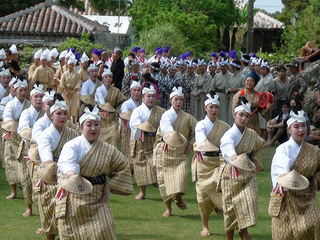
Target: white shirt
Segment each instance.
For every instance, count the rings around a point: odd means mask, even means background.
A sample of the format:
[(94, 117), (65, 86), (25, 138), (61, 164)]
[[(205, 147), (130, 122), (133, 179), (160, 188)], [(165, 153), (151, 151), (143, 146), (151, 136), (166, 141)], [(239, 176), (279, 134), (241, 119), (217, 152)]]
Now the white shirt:
[(21, 103), (16, 96), (14, 99), (8, 102), (5, 107), (3, 114), (3, 121), (6, 122), (12, 120), (17, 120), (20, 116), (24, 103), (27, 100), (23, 100), (25, 101)]
[(136, 104), (132, 98), (131, 98), (127, 100), (121, 105), (121, 113), (124, 113), (128, 111), (129, 110), (133, 111), (138, 106), (137, 103)]
[(66, 174), (69, 171), (73, 171), (77, 174), (81, 173), (80, 172), (79, 162), (82, 157), (89, 149), (91, 145), (90, 144), (83, 134), (82, 135), (75, 138), (66, 143), (63, 148), (59, 157), (58, 165), (59, 169), (62, 174)]
[(130, 120), (130, 125), (131, 133), (135, 140), (139, 140), (141, 134), (141, 130), (137, 129), (137, 126), (147, 121), (148, 121), (149, 118), (152, 110), (149, 108), (143, 103), (133, 111)]
[(196, 145), (198, 146), (205, 140), (206, 140), (209, 133), (214, 125), (210, 119), (209, 119), (207, 115), (204, 120), (199, 121), (196, 125), (195, 130), (195, 135)]
[[(1, 104), (3, 104), (7, 103), (15, 98), (14, 97), (11, 93), (9, 95), (1, 99)], [(0, 105), (0, 114), (2, 120), (3, 118), (3, 114), (5, 107), (4, 105)]]
[(171, 108), (165, 112), (162, 116), (160, 121), (160, 125), (161, 133), (164, 134), (171, 131), (175, 131), (174, 130), (172, 125), (177, 118), (178, 114), (176, 112), (171, 105)]
[(47, 115), (45, 112), (44, 116), (39, 119), (35, 122), (33, 127), (32, 130), (32, 141), (38, 144), (41, 140), (41, 136), (42, 132), (50, 126), (52, 121), (51, 120)]
[(108, 91), (105, 86), (104, 84), (102, 85), (101, 86), (97, 88), (97, 90), (95, 94), (95, 101), (99, 104), (103, 104), (105, 103), (105, 99), (108, 93)]
[[(82, 84), (80, 95), (82, 96), (87, 95), (91, 95), (93, 92), (95, 88), (95, 84), (90, 78)], [(96, 81), (99, 81), (97, 78)]]
[(51, 125), (47, 129), (42, 132), (40, 142), (38, 142), (38, 149), (40, 157), (42, 162), (45, 162), (49, 160), (53, 160), (53, 153), (56, 148), (57, 148), (61, 135), (51, 122)]
[(294, 163), (300, 151), (301, 147), (290, 137), (290, 139), (286, 142), (277, 147), (276, 151), (273, 157), (271, 167), (271, 175), (273, 187), (273, 189), (276, 185), (278, 180), (278, 176), (284, 173), (286, 173), (290, 172), (291, 167)]
[(233, 124), (233, 125), (223, 136), (220, 141), (220, 147), (222, 155), (226, 162), (230, 164), (229, 161), (229, 159), (231, 156), (236, 154), (235, 148), (238, 144), (240, 141), (242, 137), (242, 133), (241, 132), (235, 124)]
[(19, 123), (17, 131), (19, 133), (21, 130), (29, 128), (32, 128), (37, 119), (39, 112), (31, 105), (29, 108), (22, 111), (19, 121)]
[(5, 89), (1, 83), (0, 86), (0, 100), (2, 98), (6, 91), (6, 87)]

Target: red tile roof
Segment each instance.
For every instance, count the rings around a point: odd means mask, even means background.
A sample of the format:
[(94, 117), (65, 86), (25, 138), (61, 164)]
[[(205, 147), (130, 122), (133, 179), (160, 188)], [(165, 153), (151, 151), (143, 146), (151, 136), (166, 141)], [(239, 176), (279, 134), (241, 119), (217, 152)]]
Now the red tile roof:
[(53, 3), (53, 4), (49, 6), (45, 3), (42, 3), (26, 9), (0, 18), (0, 32), (3, 33), (15, 32), (20, 33), (35, 34), (54, 34), (61, 33), (69, 35), (75, 34), (88, 33), (92, 33), (99, 31), (109, 32), (108, 27), (100, 24), (96, 22), (90, 20), (74, 12)]

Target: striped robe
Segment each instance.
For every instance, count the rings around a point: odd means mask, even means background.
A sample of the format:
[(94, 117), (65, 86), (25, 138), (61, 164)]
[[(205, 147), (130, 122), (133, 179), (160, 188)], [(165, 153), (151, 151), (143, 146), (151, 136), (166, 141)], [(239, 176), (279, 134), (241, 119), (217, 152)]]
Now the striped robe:
[[(224, 223), (226, 232), (236, 229), (243, 229), (257, 224), (258, 207), (257, 196), (257, 186), (256, 173), (254, 172), (242, 170), (238, 168), (239, 173), (239, 177), (232, 179), (231, 176), (231, 166), (225, 163), (221, 157), (220, 174), (221, 184), (224, 216)], [(237, 155), (244, 153), (251, 154), (251, 160), (256, 160), (260, 166), (258, 170), (263, 171), (263, 169), (260, 158), (264, 148), (264, 140), (258, 136), (255, 131), (246, 127), (243, 133), (241, 140), (235, 148)]]
[[(39, 193), (38, 198), (38, 206), (39, 210), (40, 218), (44, 232), (47, 236), (52, 234), (57, 235), (58, 231), (57, 226), (57, 220), (55, 217), (55, 198), (57, 187), (55, 184), (47, 183), (42, 182), (39, 187), (34, 187), (34, 191), (36, 191)], [(78, 135), (74, 130), (66, 127), (64, 127), (58, 145), (53, 153), (53, 158), (58, 158), (60, 154), (64, 144), (74, 138)]]
[(178, 193), (186, 194), (187, 189), (188, 185), (188, 178), (189, 166), (188, 157), (184, 153), (186, 148), (188, 144), (192, 144), (195, 142), (194, 133), (195, 127), (197, 120), (192, 116), (180, 110), (176, 119), (172, 126), (173, 126), (174, 130), (185, 136), (187, 140), (186, 144), (181, 147), (174, 147), (168, 146), (168, 152), (165, 152), (163, 149), (164, 142), (162, 140), (162, 134), (160, 128), (158, 128), (153, 156), (153, 163), (156, 167), (157, 176), (160, 193), (164, 201), (165, 202), (176, 197), (174, 196)]
[[(203, 162), (201, 163), (196, 159), (195, 155), (192, 160), (191, 170), (192, 176), (192, 181), (195, 182), (197, 197), (198, 204), (201, 216), (209, 216), (216, 208), (222, 211), (222, 198), (221, 193), (217, 193), (216, 189), (219, 171), (219, 167), (220, 163), (219, 156), (213, 157), (203, 156)], [(221, 138), (226, 131), (231, 127), (224, 122), (216, 119), (212, 128), (207, 137), (210, 142), (219, 148)]]
[(119, 138), (118, 129), (118, 119), (115, 119), (115, 114), (121, 113), (120, 112), (120, 108), (121, 104), (125, 101), (124, 95), (120, 92), (120, 90), (116, 88), (111, 86), (108, 90), (108, 93), (105, 99), (105, 102), (109, 102), (116, 110), (116, 113), (108, 113), (108, 115), (106, 118), (100, 111), (101, 123), (102, 127), (99, 139), (113, 145), (113, 146), (117, 147), (118, 145), (118, 136)]
[[(59, 236), (61, 240), (96, 239), (108, 239), (113, 240), (117, 239), (115, 232), (115, 228), (111, 209), (109, 203), (98, 204), (103, 194), (104, 184), (100, 185), (94, 185), (91, 193), (83, 195), (67, 193), (67, 196), (60, 200), (57, 199), (56, 217), (58, 218)], [(88, 151), (81, 158), (79, 163), (80, 169), (80, 175), (88, 177), (96, 177), (103, 174), (107, 175), (110, 179), (107, 183), (112, 193), (123, 195), (133, 194), (133, 186), (131, 172), (124, 155), (119, 152), (115, 147), (107, 143), (98, 140), (93, 143)]]
[[(143, 143), (140, 139), (135, 141), (132, 137), (131, 144), (132, 142), (131, 152), (131, 156), (133, 163), (135, 178), (138, 186), (143, 186), (152, 184), (157, 183), (156, 173), (152, 161), (153, 149), (153, 145), (157, 137), (145, 137), (145, 141)], [(151, 125), (157, 129), (159, 126), (161, 117), (165, 110), (162, 108), (157, 106), (153, 106), (148, 120)]]
[[(272, 238), (275, 240), (307, 240), (320, 239), (320, 213), (315, 191), (310, 190), (312, 186), (310, 183), (309, 187), (303, 190), (287, 190), (283, 199), (279, 215), (272, 218)], [(296, 171), (309, 179), (316, 178), (319, 183), (320, 178), (320, 172), (319, 168), (320, 162), (320, 152), (319, 148), (303, 141), (303, 143), (298, 155), (293, 165), (290, 170), (296, 169)]]
[[(20, 180), (18, 172), (18, 162), (16, 161), (17, 157), (17, 152), (21, 138), (16, 132), (11, 132), (11, 137), (8, 139), (4, 139), (4, 154), (5, 166), (6, 178), (10, 186), (17, 183), (21, 181)], [(30, 107), (30, 102), (27, 100), (25, 100), (21, 112), (26, 109)], [(19, 121), (19, 119), (14, 119), (15, 121)]]

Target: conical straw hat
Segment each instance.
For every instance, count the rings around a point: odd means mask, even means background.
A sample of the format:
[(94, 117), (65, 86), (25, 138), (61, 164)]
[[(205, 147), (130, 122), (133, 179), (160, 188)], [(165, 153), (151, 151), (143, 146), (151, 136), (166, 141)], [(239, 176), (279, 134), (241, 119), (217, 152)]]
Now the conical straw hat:
[(35, 163), (41, 163), (41, 161), (38, 150), (38, 146), (35, 146), (31, 145), (29, 150), (28, 152), (28, 156), (32, 162), (33, 161)]
[(56, 162), (52, 161), (47, 161), (42, 163), (41, 163), (39, 167), (37, 172), (38, 176), (39, 179), (45, 182), (55, 184), (57, 183), (57, 172), (58, 168)]
[(214, 152), (219, 151), (219, 148), (217, 147), (213, 144), (207, 139), (206, 139), (198, 146), (194, 147), (194, 151), (198, 151), (201, 152), (199, 151), (210, 152)]
[(19, 133), (19, 134), (22, 138), (30, 141), (31, 139), (32, 128), (28, 128), (21, 130)]
[(82, 175), (76, 174), (78, 175), (72, 175), (68, 177), (60, 178), (60, 180), (59, 181), (62, 188), (69, 192), (77, 194), (86, 194), (90, 193), (93, 189), (93, 187), (91, 183), (86, 179), (81, 176)]
[(295, 170), (290, 171), (292, 172), (281, 174), (278, 178), (278, 183), (282, 186), (288, 189), (295, 190), (301, 190), (305, 189), (309, 186), (309, 182), (307, 178), (304, 176), (300, 174)]
[(187, 140), (186, 139), (183, 135), (176, 131), (172, 131), (164, 134), (163, 138), (164, 142), (170, 146), (175, 147), (180, 147), (186, 144)]
[(231, 156), (229, 159), (229, 160), (231, 164), (232, 165), (240, 169), (248, 171), (254, 171), (256, 168), (255, 164), (250, 160), (246, 153), (241, 153), (243, 154)]
[(137, 126), (137, 128), (141, 130), (146, 132), (150, 132), (152, 133), (156, 132), (156, 129), (147, 121)]
[(84, 95), (80, 97), (81, 101), (87, 104), (93, 105), (94, 107), (95, 103), (95, 102), (92, 96), (90, 95)]
[(121, 119), (128, 120), (130, 120), (132, 113), (132, 111), (130, 110), (127, 111), (123, 113), (120, 113), (119, 115)]
[(4, 123), (3, 122), (1, 126), (2, 128), (3, 129), (10, 132), (17, 132), (18, 124), (19, 123), (13, 120), (9, 121), (8, 121)]
[(112, 113), (116, 111), (115, 110), (109, 102), (107, 102), (103, 104), (98, 105), (100, 106), (98, 107), (107, 112), (108, 112)]

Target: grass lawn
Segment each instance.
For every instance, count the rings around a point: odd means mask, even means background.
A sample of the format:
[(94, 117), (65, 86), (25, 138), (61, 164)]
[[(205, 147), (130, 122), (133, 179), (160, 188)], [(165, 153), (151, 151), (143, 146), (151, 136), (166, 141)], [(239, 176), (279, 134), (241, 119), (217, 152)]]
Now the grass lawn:
[[(191, 176), (190, 174), (188, 191), (184, 199), (188, 205), (188, 210), (182, 211), (173, 204), (173, 216), (169, 218), (162, 217), (165, 206), (158, 189), (151, 186), (147, 187), (147, 193), (146, 200), (138, 201), (134, 199), (134, 195), (128, 196), (123, 196), (111, 195), (109, 202), (112, 208), (116, 226), (117, 235), (119, 240), (175, 239), (213, 239), (217, 240), (222, 239), (226, 239), (223, 223), (223, 216), (212, 214), (209, 224), (210, 230), (212, 234), (210, 237), (201, 237), (199, 233), (202, 229), (201, 220), (196, 199), (195, 187), (191, 181)], [(10, 192), (8, 184), (5, 181), (5, 174), (3, 169), (0, 169), (0, 239), (10, 240), (31, 239), (29, 240), (45, 239), (45, 235), (36, 235), (35, 232), (40, 225), (39, 215), (35, 206), (34, 209), (34, 216), (25, 219), (22, 214), (25, 210), (25, 203), (23, 199), (22, 192), (18, 190), (18, 199), (14, 200), (6, 200), (5, 198)], [(265, 168), (265, 172), (258, 174), (258, 185), (259, 189), (258, 198), (259, 204), (258, 225), (249, 229), (253, 239), (261, 239), (266, 240), (271, 239), (271, 219), (267, 212), (269, 198), (269, 194), (271, 190), (270, 167), (272, 156), (276, 147), (270, 147), (264, 149), (263, 160), (263, 164)], [(135, 195), (139, 192), (138, 188), (135, 184)], [(240, 239), (239, 235), (235, 232), (235, 239)]]

